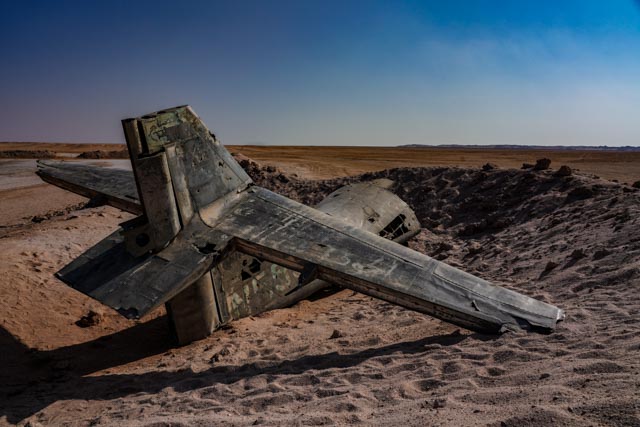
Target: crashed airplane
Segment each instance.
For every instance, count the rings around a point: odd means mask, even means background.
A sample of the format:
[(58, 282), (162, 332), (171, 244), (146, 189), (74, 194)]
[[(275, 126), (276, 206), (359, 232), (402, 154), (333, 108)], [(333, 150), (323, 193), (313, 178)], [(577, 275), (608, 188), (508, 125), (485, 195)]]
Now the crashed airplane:
[(184, 344), (202, 338), (232, 320), (289, 305), (332, 283), (480, 332), (493, 333), (522, 329), (552, 331), (565, 314), (557, 307), (495, 285), (401, 245), (420, 230), (419, 222), (409, 206), (388, 190), (389, 180), (354, 184), (338, 189), (314, 208), (296, 202), (256, 185), (188, 105), (122, 121), (134, 172), (62, 162), (39, 161), (37, 173), (44, 181), (138, 215), (58, 272), (56, 276), (75, 289), (132, 318), (138, 318), (165, 303), (178, 342)]

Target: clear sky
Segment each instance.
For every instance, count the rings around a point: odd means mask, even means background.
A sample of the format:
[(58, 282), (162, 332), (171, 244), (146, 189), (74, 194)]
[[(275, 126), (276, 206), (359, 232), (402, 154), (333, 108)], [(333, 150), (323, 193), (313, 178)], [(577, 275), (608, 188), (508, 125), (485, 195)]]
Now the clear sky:
[(0, 10), (0, 141), (124, 142), (119, 120), (182, 104), (190, 104), (225, 144), (375, 145), (440, 144), (640, 145), (640, 5), (634, 0), (466, 1), (230, 1), (3, 1)]

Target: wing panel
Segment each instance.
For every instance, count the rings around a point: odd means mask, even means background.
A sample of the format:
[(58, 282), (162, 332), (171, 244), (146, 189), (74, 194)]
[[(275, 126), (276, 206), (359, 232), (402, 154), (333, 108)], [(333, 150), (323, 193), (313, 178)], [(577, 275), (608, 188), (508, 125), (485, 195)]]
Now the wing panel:
[(142, 214), (142, 208), (139, 201), (135, 180), (132, 171), (79, 164), (70, 162), (54, 161), (41, 161), (37, 162), (38, 169), (37, 173), (44, 181), (88, 198), (103, 197), (106, 203), (122, 210), (136, 214)]
[(335, 220), (323, 213), (290, 200), (261, 188), (253, 188), (247, 198), (231, 209), (231, 213), (218, 220), (215, 227), (238, 238), (237, 247), (243, 251), (300, 271), (310, 264), (317, 265), (317, 277), (381, 298), (400, 304), (473, 329), (495, 332), (505, 327), (517, 328), (525, 320), (533, 326), (552, 329), (562, 316), (562, 311), (553, 306), (500, 287), (380, 237)]
[(118, 231), (91, 248), (56, 274), (59, 278), (77, 290), (115, 309), (127, 317), (138, 318), (167, 301), (205, 274), (226, 249), (229, 237), (220, 235), (218, 231), (202, 226), (196, 222), (184, 229), (168, 247), (154, 255), (149, 254), (138, 257), (134, 257), (127, 252), (123, 240)]

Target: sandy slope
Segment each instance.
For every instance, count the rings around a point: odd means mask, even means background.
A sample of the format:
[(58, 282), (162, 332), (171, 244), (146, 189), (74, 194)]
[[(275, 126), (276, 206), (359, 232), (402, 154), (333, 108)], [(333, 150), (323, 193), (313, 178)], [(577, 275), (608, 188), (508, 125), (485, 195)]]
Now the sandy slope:
[[(295, 179), (275, 169), (242, 162), (258, 183), (310, 204), (338, 186), (350, 181), (387, 176), (397, 181), (395, 191), (412, 205), (425, 228), (410, 246), (500, 284), (566, 308), (568, 319), (552, 335), (508, 334), (498, 337), (469, 333), (436, 320), (347, 290), (239, 322), (207, 339), (182, 348), (170, 348), (161, 310), (136, 324), (123, 319), (54, 279), (51, 274), (114, 229), (126, 216), (109, 207), (65, 211), (39, 222), (1, 230), (0, 293), (0, 423), (95, 425), (309, 425), (361, 423), (367, 425), (640, 425), (640, 232), (638, 221), (640, 192), (629, 187), (581, 176), (560, 178), (546, 172), (444, 168), (400, 169), (357, 177), (315, 182)], [(90, 310), (101, 313), (101, 322), (85, 329), (74, 323)], [(42, 205), (56, 201), (43, 196)]]

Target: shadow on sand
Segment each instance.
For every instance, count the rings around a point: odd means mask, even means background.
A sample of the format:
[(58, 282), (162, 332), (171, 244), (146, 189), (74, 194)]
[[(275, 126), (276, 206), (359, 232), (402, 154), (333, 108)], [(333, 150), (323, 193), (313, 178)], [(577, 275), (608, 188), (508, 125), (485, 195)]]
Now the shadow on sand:
[[(5, 415), (10, 423), (16, 423), (57, 401), (74, 399), (95, 400), (109, 400), (137, 393), (156, 393), (170, 386), (180, 393), (219, 383), (229, 384), (244, 379), (263, 374), (292, 375), (299, 374), (311, 369), (345, 368), (357, 365), (370, 358), (401, 352), (407, 354), (426, 352), (424, 346), (431, 344), (454, 345), (470, 337), (458, 333), (434, 336), (365, 350), (351, 354), (330, 353), (304, 356), (297, 359), (266, 363), (262, 362), (239, 365), (214, 366), (206, 371), (195, 373), (190, 369), (175, 371), (160, 371), (137, 374), (107, 374), (96, 376), (85, 376), (94, 372), (118, 366), (167, 351), (171, 348), (171, 337), (166, 326), (167, 317), (160, 317), (119, 332), (89, 342), (49, 351), (32, 350), (26, 347), (5, 330), (0, 327), (0, 380), (2, 387), (0, 394), (0, 418)], [(485, 340), (491, 337), (475, 334), (472, 338)]]

